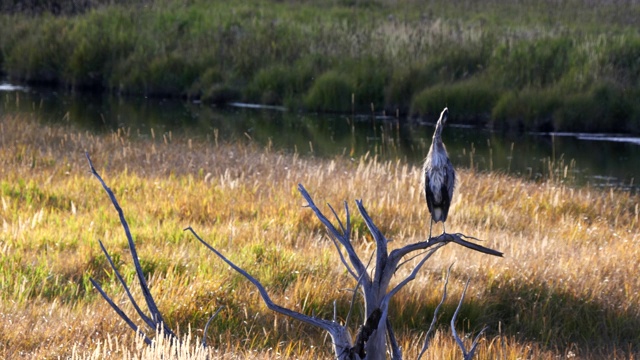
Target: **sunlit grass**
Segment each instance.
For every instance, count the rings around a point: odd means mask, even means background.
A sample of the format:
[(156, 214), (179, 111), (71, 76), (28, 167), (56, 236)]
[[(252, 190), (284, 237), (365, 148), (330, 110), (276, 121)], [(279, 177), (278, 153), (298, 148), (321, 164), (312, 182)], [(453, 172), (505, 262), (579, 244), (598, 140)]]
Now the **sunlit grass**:
[[(75, 355), (81, 357), (110, 348), (113, 353), (141, 352), (131, 332), (92, 288), (87, 277), (94, 276), (129, 314), (134, 314), (97, 244), (102, 240), (129, 283), (135, 276), (125, 239), (116, 214), (98, 182), (90, 175), (84, 152), (89, 151), (96, 166), (124, 209), (154, 296), (170, 327), (200, 338), (208, 317), (220, 306), (225, 306), (206, 335), (216, 358), (321, 358), (331, 356), (330, 341), (323, 332), (268, 311), (249, 282), (226, 266), (181, 229), (191, 225), (205, 239), (264, 283), (276, 303), (309, 314), (331, 319), (335, 298), (339, 319), (346, 317), (353, 287), (319, 221), (304, 206), (296, 184), (303, 183), (318, 204), (330, 203), (339, 210), (343, 201), (361, 200), (394, 247), (426, 238), (430, 220), (420, 187), (420, 169), (401, 161), (379, 161), (371, 157), (321, 159), (260, 148), (252, 142), (230, 144), (127, 129), (99, 136), (62, 126), (40, 125), (27, 118), (4, 116), (0, 122), (0, 357), (54, 358)], [(478, 359), (554, 358), (574, 355), (580, 358), (631, 358), (640, 351), (640, 306), (638, 197), (627, 193), (587, 188), (572, 188), (555, 182), (535, 183), (506, 176), (461, 170), (447, 229), (484, 239), (483, 245), (506, 252), (503, 259), (483, 256), (449, 244), (431, 259), (419, 277), (398, 294), (389, 312), (407, 359), (416, 357), (440, 296), (446, 268), (453, 263), (452, 278), (438, 333), (427, 355), (429, 359), (459, 358), (460, 353), (449, 333), (448, 323), (467, 278), (472, 280), (457, 325), (459, 332), (472, 334), (488, 324), (489, 330), (479, 348)], [(354, 215), (354, 240), (357, 250), (366, 257), (374, 248), (362, 219)], [(361, 318), (362, 309), (356, 308), (356, 323)], [(399, 277), (410, 271), (403, 266), (398, 273)]]

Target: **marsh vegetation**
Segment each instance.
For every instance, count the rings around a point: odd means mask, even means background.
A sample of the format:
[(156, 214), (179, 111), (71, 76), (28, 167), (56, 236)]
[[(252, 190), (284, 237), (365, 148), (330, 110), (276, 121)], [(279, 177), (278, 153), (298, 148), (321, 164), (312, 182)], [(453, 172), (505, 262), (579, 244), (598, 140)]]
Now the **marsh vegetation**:
[[(199, 338), (209, 316), (222, 304), (226, 308), (213, 321), (208, 340), (215, 358), (323, 358), (331, 355), (330, 342), (318, 330), (271, 313), (260, 303), (252, 286), (182, 231), (188, 225), (265, 284), (275, 302), (300, 312), (331, 319), (334, 298), (340, 314), (347, 313), (352, 294), (344, 290), (353, 286), (322, 226), (304, 204), (296, 189), (299, 182), (316, 195), (317, 204), (361, 200), (394, 247), (427, 238), (429, 218), (420, 185), (420, 168), (399, 160), (379, 160), (373, 157), (323, 159), (264, 148), (248, 139), (231, 144), (211, 136), (195, 139), (124, 128), (101, 136), (62, 125), (43, 125), (25, 117), (3, 116), (0, 122), (0, 220), (0, 357), (54, 358), (75, 355), (86, 358), (94, 351), (139, 354), (145, 351), (92, 288), (88, 277), (94, 277), (122, 304), (125, 296), (96, 241), (103, 240), (128, 283), (135, 275), (116, 213), (87, 168), (84, 152), (88, 150), (125, 210), (151, 290), (170, 327)], [(635, 358), (639, 352), (640, 335), (639, 224), (639, 198), (629, 193), (572, 187), (552, 181), (532, 182), (503, 175), (460, 169), (458, 187), (447, 223), (448, 231), (478, 235), (484, 245), (505, 251), (505, 259), (482, 256), (450, 245), (440, 250), (414, 281), (397, 294), (388, 311), (399, 326), (395, 333), (408, 358), (416, 357), (440, 296), (447, 267), (453, 263), (448, 299), (442, 311), (443, 316), (427, 359), (458, 358), (459, 352), (446, 326), (468, 277), (473, 281), (458, 319), (460, 333), (475, 333), (486, 324), (490, 327), (478, 348), (478, 359), (552, 358), (574, 356), (584, 359)], [(356, 250), (365, 254), (373, 248), (364, 222), (353, 219)], [(356, 308), (355, 316), (362, 320), (362, 309)]]
[(446, 1), (284, 1), (253, 0), (240, 2), (212, 1), (141, 0), (133, 2), (91, 0), (18, 2), (5, 0), (0, 3), (0, 70), (15, 80), (52, 84), (77, 90), (107, 91), (120, 94), (198, 98), (207, 103), (224, 104), (233, 101), (283, 105), (294, 110), (341, 112), (385, 112), (420, 116), (433, 115), (445, 104), (452, 108), (452, 120), (514, 130), (598, 131), (640, 133), (640, 37), (638, 33), (640, 6), (636, 1), (515, 1), (507, 0), (480, 2), (466, 0)]

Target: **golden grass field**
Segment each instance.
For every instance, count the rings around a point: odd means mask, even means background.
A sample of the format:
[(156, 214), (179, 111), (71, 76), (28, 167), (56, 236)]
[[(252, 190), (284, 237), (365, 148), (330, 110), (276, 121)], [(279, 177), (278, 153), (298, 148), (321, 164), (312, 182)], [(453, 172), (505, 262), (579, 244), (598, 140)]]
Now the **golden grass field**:
[[(347, 200), (353, 215), (355, 248), (366, 258), (374, 246), (353, 202), (360, 198), (393, 247), (427, 239), (430, 219), (421, 189), (421, 168), (401, 161), (378, 161), (375, 157), (319, 159), (262, 148), (249, 141), (227, 145), (212, 134), (195, 138), (130, 129), (98, 136), (63, 125), (43, 125), (30, 118), (3, 115), (0, 120), (0, 358), (156, 358), (170, 346), (145, 347), (91, 286), (89, 276), (93, 277), (136, 319), (97, 242), (101, 239), (126, 278), (135, 287), (133, 266), (118, 216), (98, 181), (90, 173), (84, 152), (89, 151), (97, 170), (115, 193), (129, 223), (153, 294), (170, 328), (191, 336), (174, 358), (204, 358), (205, 351), (195, 345), (209, 316), (220, 306), (224, 306), (207, 335), (209, 357), (218, 359), (304, 359), (331, 358), (330, 338), (321, 331), (268, 311), (251, 284), (223, 263), (182, 229), (190, 225), (207, 241), (262, 282), (278, 305), (329, 319), (333, 314), (333, 300), (337, 300), (338, 316), (347, 316), (353, 285), (325, 231), (296, 189), (301, 182), (324, 212), (330, 202), (343, 217), (342, 202)], [(451, 336), (448, 324), (467, 278), (472, 280), (457, 325), (458, 332), (473, 335), (485, 325), (490, 327), (479, 346), (477, 359), (636, 359), (640, 351), (640, 273), (639, 197), (622, 192), (570, 187), (553, 181), (537, 183), (506, 176), (459, 169), (459, 179), (446, 230), (485, 239), (482, 245), (505, 252), (504, 259), (484, 255), (450, 244), (430, 258), (418, 277), (394, 297), (389, 314), (407, 359), (416, 357), (440, 297), (446, 268), (453, 263), (449, 292), (435, 339), (425, 357), (429, 359), (456, 359), (462, 356)], [(411, 266), (404, 266), (397, 276), (407, 275)], [(356, 317), (361, 320), (362, 310), (356, 305)]]

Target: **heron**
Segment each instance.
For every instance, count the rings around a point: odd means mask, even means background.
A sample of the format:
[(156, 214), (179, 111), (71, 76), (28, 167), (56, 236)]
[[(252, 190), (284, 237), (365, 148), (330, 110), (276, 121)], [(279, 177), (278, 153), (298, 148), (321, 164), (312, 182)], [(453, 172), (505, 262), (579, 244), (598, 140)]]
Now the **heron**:
[(441, 137), (442, 130), (447, 120), (449, 111), (446, 106), (441, 113), (433, 134), (432, 143), (424, 163), (423, 171), (426, 201), (431, 215), (429, 238), (431, 238), (432, 223), (443, 222), (443, 234), (446, 233), (445, 224), (450, 206), (455, 185), (455, 170), (449, 158), (444, 144)]

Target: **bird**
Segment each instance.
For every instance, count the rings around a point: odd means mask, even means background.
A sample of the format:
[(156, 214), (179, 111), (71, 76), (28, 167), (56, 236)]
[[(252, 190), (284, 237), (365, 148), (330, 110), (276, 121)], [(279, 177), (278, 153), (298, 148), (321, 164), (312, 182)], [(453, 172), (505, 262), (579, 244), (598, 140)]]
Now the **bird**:
[(445, 145), (442, 140), (441, 136), (443, 128), (448, 118), (449, 111), (446, 106), (441, 113), (434, 132), (431, 146), (423, 165), (425, 194), (428, 208), (431, 215), (429, 238), (431, 238), (432, 223), (443, 222), (443, 234), (446, 233), (445, 225), (452, 198), (455, 185), (455, 179), (456, 175), (455, 170), (448, 156)]

